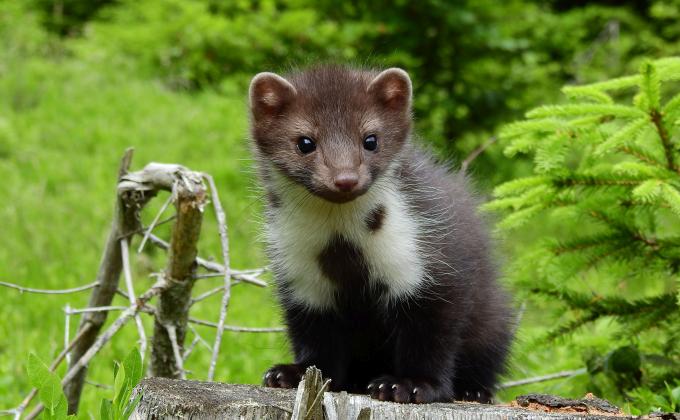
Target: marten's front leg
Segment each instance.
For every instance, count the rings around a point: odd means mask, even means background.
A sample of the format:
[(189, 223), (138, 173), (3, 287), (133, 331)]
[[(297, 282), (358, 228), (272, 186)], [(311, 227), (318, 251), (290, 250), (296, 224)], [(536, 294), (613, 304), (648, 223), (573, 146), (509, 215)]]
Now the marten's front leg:
[(422, 403), (451, 401), (454, 394), (453, 390), (454, 364), (459, 334), (454, 329), (458, 327), (457, 322), (448, 315), (440, 313), (425, 306), (411, 307), (408, 313), (403, 313), (397, 317), (398, 327), (398, 336), (393, 354), (394, 370), (369, 382), (367, 390), (372, 398), (403, 403)]
[(297, 387), (307, 367), (314, 366), (321, 370), (324, 378), (331, 379), (330, 390), (342, 390), (345, 384), (347, 373), (347, 354), (346, 347), (348, 342), (347, 337), (334, 314), (329, 312), (311, 310), (300, 305), (285, 303), (288, 335), (291, 341), (295, 355), (295, 363), (275, 365), (265, 373), (263, 382), (265, 386), (284, 388)]

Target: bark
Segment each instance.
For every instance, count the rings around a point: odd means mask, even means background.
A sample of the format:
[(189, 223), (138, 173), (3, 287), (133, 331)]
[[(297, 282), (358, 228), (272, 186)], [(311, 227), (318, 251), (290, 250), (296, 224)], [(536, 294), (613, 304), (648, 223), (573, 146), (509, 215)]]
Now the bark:
[[(190, 227), (190, 223), (196, 223), (195, 215), (201, 211), (205, 195), (205, 191), (200, 174), (189, 171), (181, 165), (150, 163), (142, 171), (128, 172), (132, 157), (132, 149), (127, 149), (119, 168), (117, 192), (113, 220), (98, 271), (96, 283), (89, 300), (88, 307), (103, 307), (110, 306), (117, 289), (123, 265), (120, 241), (142, 228), (139, 213), (149, 200), (161, 190), (172, 191), (175, 196), (178, 212), (171, 248), (170, 264), (166, 273), (170, 276), (168, 281), (185, 278), (183, 272), (192, 272), (196, 256), (195, 245), (200, 225), (200, 219), (197, 227)], [(77, 412), (81, 394), (87, 372), (87, 364), (79, 363), (80, 359), (90, 350), (99, 335), (108, 315), (108, 311), (98, 311), (84, 313), (79, 326), (79, 334), (84, 331), (83, 335), (70, 353), (69, 371), (78, 366), (77, 373), (65, 384), (64, 389), (69, 405), (68, 410), (71, 415)], [(159, 305), (167, 310), (163, 314), (168, 316), (167, 309), (172, 307), (173, 296), (183, 290), (187, 292), (185, 299), (190, 299), (190, 285), (172, 283), (173, 292), (166, 298), (169, 303)], [(183, 340), (186, 324), (180, 321), (187, 318), (186, 314), (178, 316), (179, 324), (185, 326), (178, 332), (178, 341)], [(175, 308), (180, 312), (189, 308), (181, 305)], [(182, 244), (183, 239), (193, 241), (188, 245)], [(190, 257), (182, 254), (189, 252)]]
[[(142, 392), (142, 398), (131, 418), (136, 420), (167, 419), (185, 419), (204, 420), (237, 418), (246, 420), (255, 419), (299, 419), (320, 420), (371, 419), (375, 420), (392, 419), (510, 420), (565, 420), (588, 419), (607, 420), (633, 419), (625, 416), (593, 415), (571, 412), (544, 412), (517, 407), (469, 403), (399, 404), (374, 400), (364, 395), (324, 392), (321, 399), (323, 413), (312, 407), (314, 400), (309, 396), (300, 395), (303, 391), (277, 389), (246, 385), (237, 385), (156, 378), (147, 378), (140, 383), (135, 392)], [(316, 387), (322, 386), (320, 381), (316, 381)], [(303, 384), (300, 388), (310, 388)]]
[[(88, 307), (110, 306), (117, 288), (122, 268), (122, 260), (119, 240), (124, 236), (140, 227), (139, 216), (139, 211), (153, 195), (153, 191), (147, 194), (134, 194), (118, 191), (114, 209), (114, 217), (96, 278), (96, 285), (89, 299)], [(74, 367), (95, 341), (107, 318), (108, 312), (92, 312), (84, 314), (79, 325), (79, 331), (87, 328), (86, 332), (73, 349), (70, 354), (69, 370)], [(68, 412), (73, 415), (77, 410), (87, 370), (86, 366), (66, 385), (64, 390), (68, 401)], [(123, 158), (119, 170), (118, 177), (119, 181), (127, 174), (132, 157), (132, 149), (128, 149)]]
[[(177, 215), (173, 229), (165, 275), (169, 285), (159, 296), (152, 340), (151, 375), (172, 378), (183, 378), (182, 361), (177, 359), (173, 344), (179, 348), (179, 355), (183, 354), (183, 347), (191, 303), (191, 291), (195, 282), (197, 249), (203, 215), (203, 210), (206, 200), (206, 190), (199, 173), (182, 172), (181, 180), (174, 183), (173, 191)], [(174, 341), (168, 333), (169, 328), (175, 331)]]

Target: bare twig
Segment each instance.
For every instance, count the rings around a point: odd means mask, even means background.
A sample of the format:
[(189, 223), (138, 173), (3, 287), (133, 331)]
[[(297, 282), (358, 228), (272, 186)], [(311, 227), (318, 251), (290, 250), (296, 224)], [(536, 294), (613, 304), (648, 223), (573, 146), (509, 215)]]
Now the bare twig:
[[(120, 236), (118, 239), (128, 238), (136, 234), (140, 234), (145, 233), (148, 229), (149, 228), (143, 226), (133, 231), (128, 232)], [(155, 226), (156, 227), (163, 225), (172, 221), (176, 219), (176, 215), (174, 214), (156, 223)]]
[[(135, 305), (134, 295), (135, 296), (133, 285), (129, 258), (129, 254), (128, 239), (121, 239), (120, 242), (124, 277), (127, 288), (128, 297), (131, 305)], [(140, 351), (142, 360), (143, 362), (146, 352), (147, 344), (147, 340), (142, 321), (140, 316), (137, 313), (134, 317), (139, 337)]]
[(160, 217), (171, 203), (173, 199), (173, 195), (171, 194), (164, 203), (152, 222), (147, 229), (138, 248), (137, 253), (141, 253), (144, 247), (144, 246), (148, 239), (150, 234), (157, 224), (160, 218)]
[(191, 324), (187, 324), (190, 331), (194, 334), (195, 338), (199, 340), (199, 342), (209, 350), (212, 350), (212, 346), (201, 336)]
[[(49, 370), (53, 372), (59, 365), (69, 353), (78, 342), (86, 335), (91, 327), (89, 324), (88, 326), (80, 330), (74, 339), (70, 341), (70, 342), (54, 360), (49, 367)], [(34, 388), (25, 399), (21, 402), (19, 406), (15, 409), (19, 416), (22, 414), (33, 399), (37, 394), (38, 390)]]
[(221, 343), (226, 318), (231, 295), (231, 280), (228, 235), (226, 221), (226, 216), (221, 204), (214, 180), (209, 174), (203, 174), (203, 176), (208, 182), (211, 193), (213, 206), (217, 220), (221, 244), (224, 272), (224, 288), (217, 330), (207, 377), (209, 381), (213, 380)]
[[(137, 230), (141, 225), (139, 218), (139, 211), (153, 195), (152, 193), (134, 193), (120, 189), (120, 181), (128, 172), (134, 149), (126, 149), (118, 173), (118, 185), (112, 224), (107, 238), (96, 279), (97, 283), (90, 296), (87, 307), (110, 306), (117, 289), (122, 268), (121, 249), (119, 243), (119, 237), (131, 231)], [(70, 355), (69, 369), (75, 367), (79, 360), (90, 348), (96, 340), (107, 319), (107, 311), (85, 313), (80, 321), (79, 330), (91, 324), (92, 328), (88, 328), (89, 333), (75, 346)], [(77, 377), (66, 386), (64, 390), (68, 403), (68, 410), (69, 414), (75, 414), (77, 411), (86, 373), (86, 369), (79, 368)]]
[(226, 288), (223, 286), (219, 286), (221, 287), (214, 288), (210, 290), (199, 295), (191, 300), (191, 305), (206, 299), (224, 290)]
[(575, 376), (587, 373), (586, 367), (581, 369), (565, 371), (558, 372), (551, 374), (528, 378), (502, 383), (499, 387), (501, 389), (509, 388), (519, 386), (552, 380), (562, 378)]
[(103, 306), (101, 307), (90, 307), (78, 309), (69, 308), (65, 308), (64, 311), (69, 315), (80, 314), (85, 313), (100, 312), (121, 311), (127, 309), (127, 306)]
[[(64, 309), (65, 314), (64, 337), (64, 348), (68, 347), (70, 339), (70, 305), (67, 303)], [(67, 353), (66, 358), (67, 363), (70, 363), (70, 355), (68, 354)]]
[[(159, 279), (153, 286), (138, 298), (135, 305), (131, 306), (121, 313), (115, 321), (101, 334), (97, 338), (93, 344), (88, 349), (69, 369), (61, 381), (62, 386), (64, 386), (72, 381), (78, 374), (115, 334), (132, 318), (138, 313), (146, 302), (158, 294), (167, 287), (167, 282), (163, 279)], [(32, 419), (38, 416), (44, 407), (40, 403), (28, 414), (27, 419)]]
[[(253, 273), (247, 272), (251, 270), (231, 270), (232, 278), (240, 280), (261, 287), (266, 287), (267, 283), (253, 276), (257, 272)], [(196, 262), (198, 265), (208, 270), (216, 273), (218, 277), (223, 277), (224, 269), (223, 265), (210, 261), (200, 257), (196, 257)], [(164, 250), (168, 250), (170, 246), (168, 242), (157, 236), (152, 233), (149, 236), (149, 240), (155, 245)], [(257, 275), (267, 272), (265, 268), (255, 270), (261, 270), (263, 271)], [(196, 278), (201, 278), (203, 277), (196, 276)]]
[(165, 327), (171, 342), (176, 366), (177, 371), (178, 369), (180, 379), (186, 379), (185, 370), (183, 364), (183, 359), (177, 339), (176, 329), (174, 325), (168, 323)]
[(199, 337), (195, 336), (190, 345), (187, 348), (186, 347), (182, 356), (183, 361), (186, 361), (190, 355), (193, 351), (195, 347), (200, 341)]
[(26, 287), (11, 283), (0, 281), (0, 286), (11, 288), (18, 290), (21, 292), (41, 294), (67, 294), (79, 292), (88, 290), (93, 288), (97, 286), (97, 282), (90, 283), (86, 285), (68, 289), (42, 289), (32, 288)]
[[(238, 332), (261, 333), (276, 333), (285, 332), (285, 327), (247, 327), (228, 325), (224, 325), (222, 329), (226, 331)], [(190, 317), (189, 322), (194, 324), (199, 325), (215, 328), (219, 328), (219, 324), (212, 322)]]
[(497, 141), (497, 136), (493, 136), (488, 139), (481, 145), (471, 152), (461, 164), (461, 171), (466, 172), (470, 164), (482, 153), (489, 147)]

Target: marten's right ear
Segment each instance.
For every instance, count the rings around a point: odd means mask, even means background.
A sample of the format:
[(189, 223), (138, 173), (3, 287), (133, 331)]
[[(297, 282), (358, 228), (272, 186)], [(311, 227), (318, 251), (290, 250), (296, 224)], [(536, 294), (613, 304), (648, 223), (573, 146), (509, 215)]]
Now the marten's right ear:
[(249, 90), (250, 106), (253, 117), (257, 120), (276, 117), (293, 99), (297, 93), (295, 87), (288, 81), (282, 77), (274, 73), (268, 72), (263, 72), (258, 74), (252, 79)]
[(367, 90), (377, 101), (388, 109), (396, 111), (408, 112), (410, 110), (412, 90), (411, 81), (406, 71), (399, 68), (389, 68), (376, 76), (369, 84)]

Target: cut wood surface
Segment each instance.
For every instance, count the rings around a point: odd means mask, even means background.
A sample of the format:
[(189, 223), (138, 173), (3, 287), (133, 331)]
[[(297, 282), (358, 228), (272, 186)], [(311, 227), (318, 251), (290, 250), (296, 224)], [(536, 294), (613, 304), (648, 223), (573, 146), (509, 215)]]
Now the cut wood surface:
[[(273, 389), (249, 385), (241, 385), (168, 379), (164, 378), (148, 378), (143, 380), (137, 388), (136, 392), (142, 392), (143, 396), (132, 418), (137, 420), (160, 419), (192, 419), (196, 420), (219, 419), (293, 419), (295, 408), (296, 390)], [(517, 407), (468, 403), (404, 404), (377, 401), (363, 395), (325, 392), (322, 401), (325, 418), (331, 420), (358, 419), (413, 419), (510, 420), (514, 419), (531, 420), (549, 419), (554, 420), (579, 419), (623, 419), (627, 417), (570, 413), (548, 413), (529, 410)], [(315, 413), (302, 413), (299, 418), (319, 419)]]

